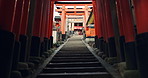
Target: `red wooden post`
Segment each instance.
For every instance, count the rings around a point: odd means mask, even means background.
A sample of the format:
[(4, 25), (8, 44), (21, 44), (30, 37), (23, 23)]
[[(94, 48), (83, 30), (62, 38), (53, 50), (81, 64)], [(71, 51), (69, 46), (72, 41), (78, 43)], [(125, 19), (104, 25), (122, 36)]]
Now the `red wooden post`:
[(104, 14), (103, 10), (104, 6), (103, 8), (103, 2), (104, 1), (100, 0), (98, 2), (99, 7), (100, 5), (99, 9), (100, 13), (99, 11), (100, 15), (99, 13), (100, 17), (101, 26), (100, 24), (101, 27), (100, 28), (102, 35), (103, 41), (105, 36), (104, 31), (105, 31), (103, 25), (104, 27), (104, 17), (103, 12)]
[(49, 37), (47, 37), (51, 39), (50, 40), (49, 45), (50, 45), (48, 49), (52, 48), (53, 46), (53, 39), (52, 35), (53, 23), (53, 15), (54, 5), (54, 1), (48, 1), (50, 2), (49, 13), (49, 31), (48, 29), (49, 33)]
[(46, 26), (45, 28), (46, 23), (45, 25), (46, 21), (46, 4), (47, 6), (46, 0), (44, 0), (43, 3), (43, 8), (42, 12), (43, 10), (42, 17), (41, 25), (41, 29), (40, 36), (41, 34), (40, 38), (41, 36), (41, 41), (43, 41), (45, 36), (45, 30)]
[(53, 36), (52, 35), (53, 22), (53, 13), (54, 5), (54, 1), (50, 1), (50, 7), (49, 12), (50, 10), (49, 15), (49, 37)]
[[(65, 5), (62, 6), (62, 16), (61, 16), (61, 32), (62, 32), (62, 41), (64, 41), (66, 37), (65, 27), (66, 28), (66, 11), (65, 11)], [(84, 22), (86, 21), (86, 18), (85, 18), (86, 16), (84, 16), (84, 20), (85, 20)], [(83, 25), (86, 26), (86, 25)], [(84, 27), (85, 30), (85, 27)], [(85, 24), (86, 24), (86, 23)]]
[(24, 9), (23, 11), (24, 7), (24, 0), (18, 0), (17, 3), (16, 8), (14, 21), (13, 28), (13, 32), (14, 32), (16, 36), (16, 40), (19, 41), (19, 38), (21, 29), (21, 25), (23, 14)]
[(24, 4), (22, 16), (21, 25), (20, 23), (21, 27), (20, 32), (20, 36), (19, 40), (21, 43), (20, 56), (21, 57), (20, 60), (22, 62), (26, 62), (27, 56), (27, 50), (26, 52), (27, 48), (28, 36), (26, 35), (27, 31), (28, 23), (28, 19), (30, 7), (30, 0), (24, 0)]
[(44, 17), (45, 19), (44, 24), (45, 22), (44, 26), (45, 24), (45, 30), (43, 34), (44, 34), (44, 39), (45, 45), (45, 49), (44, 49), (46, 53), (48, 51), (49, 45), (50, 40), (49, 40), (48, 36), (49, 22), (49, 10), (48, 12), (49, 8), (49, 0), (46, 0), (45, 3), (46, 4), (45, 7), (45, 13)]
[(49, 33), (48, 34), (49, 30), (49, 12), (50, 0), (46, 0), (47, 5), (45, 6), (47, 7), (46, 10), (46, 31), (45, 29), (46, 38), (50, 39), (49, 38), (49, 35), (48, 37)]
[(14, 21), (13, 26), (13, 31), (16, 36), (15, 40), (16, 38), (15, 42), (13, 56), (12, 69), (12, 70), (16, 70), (17, 69), (17, 65), (20, 60), (19, 56), (20, 58), (20, 53), (21, 45), (19, 39), (20, 37), (21, 25), (23, 13), (24, 9), (23, 11), (24, 7), (24, 0), (17, 0), (16, 8)]
[(109, 41), (107, 39), (108, 32), (107, 34), (106, 28), (106, 24), (107, 26), (106, 21), (106, 15), (105, 4), (105, 0), (101, 0), (101, 8), (102, 20), (102, 24), (103, 22), (102, 27), (103, 37), (105, 42)]
[(0, 77), (3, 78), (10, 78), (11, 70), (12, 72), (12, 66), (14, 47), (15, 35), (12, 33), (14, 20), (16, 7), (17, 1), (18, 0), (0, 0), (0, 53), (1, 51), (0, 58), (0, 62), (3, 64), (0, 64), (0, 74), (1, 72)]
[[(43, 8), (41, 18), (42, 16), (41, 25), (40, 35), (41, 43), (41, 49), (40, 47), (41, 51), (40, 49), (40, 55), (42, 55), (45, 51), (49, 50), (47, 48), (48, 41), (46, 40), (49, 40), (45, 38), (45, 34), (46, 36), (45, 32), (47, 32), (45, 30), (46, 26), (45, 28), (46, 22), (46, 12), (47, 14), (46, 9), (47, 8), (46, 5), (47, 5), (46, 0), (43, 0)], [(46, 48), (46, 49), (45, 50), (45, 48)]]
[[(102, 27), (103, 23), (102, 21), (102, 17), (101, 13), (102, 15), (101, 10), (101, 0), (95, 0), (96, 2), (96, 12), (94, 14), (96, 20), (96, 24), (98, 27), (98, 38), (99, 48), (102, 52), (103, 46), (103, 38)], [(94, 10), (95, 10), (95, 9), (94, 8)]]
[[(100, 37), (98, 38), (103, 38), (103, 30), (102, 29), (103, 21), (102, 17), (103, 18), (102, 14), (101, 10), (102, 12), (101, 0), (97, 0), (98, 11), (100, 24), (99, 23), (100, 28), (99, 26), (100, 32)], [(100, 12), (99, 13), (99, 11), (100, 11)]]
[(93, 10), (94, 16), (95, 17), (97, 18), (94, 18), (94, 23), (95, 31), (96, 36), (95, 37), (95, 42), (96, 48), (99, 48), (99, 42), (98, 44), (99, 40), (98, 41), (99, 33), (99, 22), (101, 22), (97, 20), (99, 20), (98, 14), (97, 10), (98, 11), (96, 0), (93, 0), (92, 2), (93, 6)]
[(33, 24), (33, 35), (31, 41), (31, 49), (30, 56), (40, 56), (41, 52), (40, 53), (41, 43), (41, 33), (42, 21), (43, 7), (43, 0), (36, 0), (35, 8), (35, 12)]
[(113, 26), (111, 17), (111, 13), (109, 0), (106, 0), (105, 6), (106, 10), (105, 8), (106, 12), (106, 18), (107, 22), (106, 20), (107, 28), (107, 29), (108, 33), (107, 31), (108, 35), (108, 38), (114, 37)]
[(106, 48), (109, 48), (108, 53), (109, 53), (109, 57), (116, 57), (117, 56), (116, 49), (115, 40), (113, 28), (112, 20), (111, 15), (110, 2), (109, 0), (104, 0), (105, 4), (105, 9), (106, 13), (105, 11), (106, 15), (105, 13), (106, 17), (105, 15), (106, 21), (105, 20), (106, 24), (106, 32), (105, 32), (107, 35), (106, 34), (107, 38), (107, 45), (105, 46), (109, 46)]
[[(99, 29), (98, 26), (99, 28), (98, 24), (99, 20), (98, 22), (98, 18), (94, 18), (94, 22), (95, 32), (96, 36), (99, 36)], [(93, 5), (93, 9), (94, 17), (98, 17), (97, 10), (97, 6), (95, 5), (97, 5), (95, 0), (92, 1)]]
[(120, 40), (120, 47), (121, 57), (121, 61), (125, 61), (125, 52), (124, 54), (125, 50), (124, 48), (125, 44), (124, 46), (125, 40), (125, 39), (123, 27), (124, 26), (122, 17), (122, 13), (121, 8), (122, 10), (120, 0), (117, 0), (116, 7), (117, 7), (117, 11), (118, 23), (120, 36), (119, 42)]
[(25, 0), (24, 3), (24, 8), (22, 20), (21, 25), (22, 26), (21, 29), (21, 33), (19, 34), (23, 35), (26, 35), (27, 28), (28, 22), (28, 18), (30, 5), (30, 0)]
[(50, 38), (50, 27), (51, 29), (50, 24), (50, 9), (51, 1), (49, 0), (48, 11), (48, 38)]
[(33, 29), (33, 36), (41, 37), (39, 36), (41, 36), (40, 32), (41, 34), (41, 30), (42, 22), (41, 24), (42, 20), (43, 8), (43, 1), (41, 0), (37, 0), (36, 3), (35, 15), (34, 19), (35, 17), (34, 22), (33, 26), (34, 24)]
[(120, 33), (120, 36), (124, 36), (124, 33), (123, 30), (124, 32), (123, 28), (124, 24), (123, 26), (123, 22), (121, 10), (121, 5), (120, 0), (117, 0), (117, 6), (116, 4), (117, 10), (118, 21)]
[(134, 5), (135, 9), (136, 18), (137, 28), (138, 34), (142, 34), (148, 32), (148, 21), (147, 23), (148, 17), (148, 12), (147, 8), (148, 4), (147, 6), (148, 1), (146, 0), (139, 0), (141, 1), (137, 0), (133, 0), (134, 2), (135, 7)]
[(138, 54), (137, 52), (138, 58), (137, 57), (139, 65), (138, 67), (140, 71), (140, 74), (141, 78), (148, 78), (148, 74), (145, 72), (148, 72), (148, 62), (144, 59), (148, 59), (147, 54), (148, 56), (148, 7), (147, 9), (148, 5), (148, 0), (133, 0), (134, 4), (134, 7), (136, 19), (137, 33), (138, 33), (136, 39), (137, 37), (137, 44)]
[(120, 5), (119, 9), (120, 7), (121, 15), (122, 15), (121, 18), (123, 21), (122, 21), (124, 26), (123, 27), (125, 39), (125, 50), (126, 54), (125, 52), (126, 56), (126, 60), (127, 68), (130, 69), (137, 69), (136, 54), (135, 47), (136, 49), (135, 42), (135, 37), (134, 26), (131, 12), (129, 4), (129, 2), (130, 1), (126, 0), (122, 1), (124, 0), (120, 0), (118, 1)]
[(8, 0), (1, 0), (0, 11), (0, 29), (5, 30), (12, 32), (13, 28), (14, 19), (15, 15), (16, 6), (17, 0), (10, 0), (12, 1)]
[(124, 23), (123, 29), (124, 27), (125, 41), (127, 42), (131, 42), (135, 41), (135, 36), (134, 27), (133, 23), (132, 16), (130, 9), (129, 3), (128, 0), (123, 0), (125, 1), (120, 0), (121, 2), (122, 13), (123, 25)]
[(107, 56), (109, 56), (108, 49), (108, 37), (107, 24), (108, 19), (106, 19), (106, 11), (107, 13), (105, 6), (106, 1), (105, 0), (101, 0), (101, 8), (102, 22), (102, 26), (103, 40), (104, 40), (103, 43), (103, 50)]

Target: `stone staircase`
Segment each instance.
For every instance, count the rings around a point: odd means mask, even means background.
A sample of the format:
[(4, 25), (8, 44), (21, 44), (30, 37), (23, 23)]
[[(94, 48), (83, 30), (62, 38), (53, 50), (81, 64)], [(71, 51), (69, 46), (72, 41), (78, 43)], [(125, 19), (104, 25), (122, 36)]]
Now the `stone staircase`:
[(81, 40), (81, 37), (77, 36), (70, 38), (69, 40), (63, 47), (53, 58), (46, 66), (42, 71), (37, 77), (38, 78), (112, 78), (112, 77), (101, 64), (87, 48), (83, 43)]

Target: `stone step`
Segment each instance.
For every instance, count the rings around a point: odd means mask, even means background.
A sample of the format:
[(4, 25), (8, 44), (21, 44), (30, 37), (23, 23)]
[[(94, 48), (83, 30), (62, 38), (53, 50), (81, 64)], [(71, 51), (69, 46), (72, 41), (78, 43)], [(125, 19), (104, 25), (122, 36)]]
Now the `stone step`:
[(89, 72), (106, 72), (106, 69), (102, 67), (60, 67), (58, 68), (44, 68), (43, 72), (41, 73), (76, 73)]
[(82, 56), (87, 57), (91, 56), (95, 57), (91, 54), (56, 54), (55, 57), (73, 57), (71, 56), (76, 57), (74, 56), (79, 57), (84, 57)]
[(52, 58), (51, 63), (59, 63), (62, 62), (60, 63), (65, 62), (95, 62), (99, 60), (95, 59), (53, 59)]
[(56, 54), (82, 54), (80, 55), (87, 54), (91, 54), (93, 53), (81, 52), (60, 52)]
[(97, 62), (72, 62), (66, 63), (68, 62), (65, 62), (61, 63), (50, 63), (46, 66), (49, 67), (93, 67), (91, 66), (95, 67), (99, 67), (102, 66), (101, 63)]
[(68, 53), (73, 54), (78, 54), (76, 53), (85, 54), (92, 54), (88, 51), (83, 51), (79, 50), (81, 51), (77, 50), (79, 51), (60, 51), (56, 54), (64, 54), (62, 53), (66, 54), (70, 54)]
[(78, 57), (75, 56), (71, 57), (53, 57), (53, 59), (94, 59), (96, 58), (92, 56), (84, 57)]
[(88, 72), (84, 72), (86, 73), (43, 73), (39, 74), (37, 78), (112, 78), (110, 74), (107, 72), (90, 72), (92, 73)]

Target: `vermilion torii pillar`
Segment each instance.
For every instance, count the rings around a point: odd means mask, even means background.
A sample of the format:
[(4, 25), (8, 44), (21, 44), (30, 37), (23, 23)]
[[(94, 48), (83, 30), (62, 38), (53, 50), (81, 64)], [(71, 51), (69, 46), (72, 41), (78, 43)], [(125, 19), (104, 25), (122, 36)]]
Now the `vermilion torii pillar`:
[(24, 35), (26, 35), (27, 30), (28, 18), (30, 5), (30, 0), (25, 0), (24, 3), (24, 7), (23, 11), (24, 9), (23, 14), (21, 25), (22, 26), (21, 29), (21, 33), (19, 34)]
[[(45, 44), (48, 43), (48, 39), (46, 38), (45, 37), (46, 33), (45, 35), (46, 30), (45, 32), (46, 25), (45, 27), (46, 23), (45, 25), (46, 21), (46, 13), (47, 9), (46, 11), (46, 6), (48, 2), (45, 1), (47, 0), (43, 0), (43, 8), (41, 18), (42, 16), (41, 25), (41, 30), (40, 35), (41, 43), (40, 52), (40, 56), (42, 56), (45, 51)], [(46, 49), (46, 51), (47, 51), (47, 50)]]
[(96, 48), (99, 48), (98, 38), (99, 36), (99, 27), (98, 23), (99, 25), (98, 21), (98, 17), (97, 10), (98, 12), (97, 7), (96, 0), (93, 0), (92, 2), (93, 6), (93, 10), (94, 16), (95, 17), (97, 18), (94, 18), (94, 23), (95, 31), (96, 36), (95, 37), (95, 42)]
[(45, 22), (44, 20), (45, 26), (45, 30), (43, 34), (44, 34), (44, 38), (45, 46), (45, 52), (49, 51), (48, 50), (49, 42), (48, 34), (49, 26), (49, 7), (50, 3), (49, 5), (49, 0), (46, 0), (45, 2), (46, 4), (45, 8), (46, 6), (45, 11), (46, 12), (44, 16), (45, 16)]
[(24, 9), (23, 10), (22, 21), (20, 25), (21, 25), (20, 33), (20, 37), (19, 40), (21, 43), (20, 56), (21, 57), (20, 60), (22, 62), (26, 62), (27, 54), (26, 50), (26, 46), (28, 41), (28, 38), (26, 34), (27, 30), (28, 22), (28, 18), (30, 6), (30, 0), (25, 0), (24, 3), (24, 8), (23, 6)]
[[(44, 0), (43, 3), (43, 11), (42, 15), (41, 28), (41, 34), (40, 32), (41, 36), (41, 40), (43, 41), (46, 36), (45, 31), (46, 33), (46, 26), (47, 28), (46, 24), (47, 22), (46, 21), (46, 17), (48, 17), (47, 14), (47, 10), (49, 12), (47, 9), (47, 4), (48, 4), (49, 7), (49, 4), (47, 3), (49, 3), (49, 0)], [(47, 1), (48, 1), (48, 2), (47, 2)]]
[(17, 0), (0, 0), (0, 47), (1, 45), (0, 50), (1, 54), (0, 55), (0, 62), (3, 64), (0, 64), (0, 71), (1, 69), (0, 74), (1, 72), (0, 77), (3, 78), (10, 78), (11, 68), (12, 64), (13, 52), (14, 45), (15, 35), (12, 33), (13, 29), (13, 25), (14, 21), (15, 13), (16, 8)]
[(121, 5), (119, 0), (117, 0), (117, 4), (116, 5), (117, 9), (118, 23), (120, 36), (120, 41), (119, 39), (120, 43), (120, 47), (121, 57), (121, 61), (125, 61), (125, 52), (124, 54), (125, 50), (124, 47), (125, 39), (123, 27), (124, 26), (122, 16), (121, 9)]
[(100, 14), (101, 12), (102, 22), (102, 32), (103, 38), (105, 42), (107, 41), (107, 37), (106, 24), (106, 20), (105, 15), (106, 13), (105, 8), (105, 4), (104, 0), (101, 0), (100, 3), (101, 7), (101, 11)]
[(18, 64), (18, 63), (20, 60), (20, 53), (21, 45), (19, 40), (21, 28), (22, 26), (21, 25), (23, 14), (24, 9), (23, 11), (24, 7), (24, 0), (18, 0), (16, 5), (15, 16), (13, 26), (13, 32), (15, 33), (16, 37), (14, 48), (13, 59), (12, 66), (12, 70), (17, 70)]
[(53, 38), (52, 34), (53, 24), (53, 16), (54, 6), (54, 2), (56, 1), (49, 0), (50, 5), (49, 10), (49, 39), (50, 37), (49, 44), (50, 46), (47, 48), (49, 49), (53, 47)]
[(50, 16), (49, 12), (50, 0), (47, 0), (48, 4), (47, 3), (46, 13), (47, 11), (46, 16), (46, 31), (45, 29), (46, 33), (45, 31), (46, 37), (47, 38), (49, 38), (49, 14)]
[(41, 36), (40, 32), (41, 33), (42, 19), (43, 9), (43, 1), (41, 0), (37, 0), (36, 2), (35, 15), (34, 19), (35, 17), (34, 22), (33, 26), (34, 24), (33, 29), (33, 36), (40, 37)]
[(50, 3), (49, 8), (49, 36), (47, 37), (51, 37), (52, 35), (53, 22), (53, 13), (54, 5), (54, 1), (49, 1), (49, 5)]
[(134, 3), (134, 7), (136, 19), (137, 28), (137, 32), (138, 32), (137, 36), (136, 40), (137, 38), (137, 42), (138, 54), (137, 52), (138, 57), (137, 59), (139, 63), (138, 69), (139, 68), (140, 70), (141, 78), (148, 78), (148, 73), (147, 75), (148, 69), (148, 61), (145, 60), (148, 59), (148, 55), (147, 57), (148, 53), (148, 7), (147, 9), (148, 5), (148, 0), (132, 0)]
[(110, 1), (108, 0), (104, 0), (105, 4), (105, 8), (106, 14), (105, 19), (106, 17), (106, 29), (107, 33), (106, 31), (107, 35), (107, 44), (109, 45), (107, 45), (109, 49), (108, 52), (109, 50), (109, 57), (116, 57), (117, 55), (116, 50), (115, 39), (114, 34), (112, 21), (111, 14), (110, 5)]
[(61, 28), (62, 36), (62, 40), (63, 42), (66, 36), (65, 31), (65, 29), (66, 25), (65, 27), (66, 23), (66, 18), (65, 5), (63, 5), (62, 7), (62, 11), (61, 24)]
[(94, 19), (95, 23), (95, 28), (96, 26), (95, 30), (96, 28), (96, 34), (98, 39), (97, 40), (98, 47), (101, 52), (103, 48), (103, 39), (102, 26), (103, 23), (102, 22), (101, 7), (101, 3), (100, 0), (94, 0), (94, 5), (93, 3), (94, 9), (94, 13), (95, 19), (94, 17), (95, 21)]
[(121, 18), (123, 21), (122, 21), (124, 26), (123, 27), (125, 39), (125, 48), (126, 60), (126, 64), (128, 69), (133, 70), (137, 69), (136, 53), (135, 36), (134, 27), (134, 26), (131, 12), (129, 4), (129, 1), (127, 0), (122, 1), (124, 0), (117, 0), (118, 4), (119, 2), (120, 8), (119, 6), (122, 15)]
[(85, 30), (86, 28), (86, 23), (88, 20), (88, 14), (89, 16), (88, 11), (89, 10), (88, 5), (85, 5), (85, 6), (84, 10), (85, 8), (84, 15), (85, 13), (84, 18), (84, 26), (83, 24), (84, 28)]
[(106, 16), (107, 11), (106, 10), (106, 6), (105, 8), (106, 1), (105, 0), (101, 0), (101, 8), (102, 22), (102, 26), (103, 40), (104, 40), (103, 43), (103, 50), (107, 56), (109, 56), (108, 49), (109, 48), (108, 45), (108, 36), (107, 25), (107, 21), (112, 21), (106, 18)]
[(21, 27), (21, 25), (23, 14), (24, 9), (23, 11), (24, 7), (24, 0), (18, 0), (17, 3), (16, 8), (14, 21), (13, 26), (13, 31), (16, 35), (16, 39), (18, 42), (19, 38), (22, 25)]
[(43, 1), (41, 0), (36, 0), (35, 9), (35, 13), (33, 27), (33, 34), (31, 44), (31, 50), (30, 55), (33, 56), (40, 56), (40, 51), (41, 41), (41, 37), (40, 39), (41, 35), (41, 31), (42, 21), (43, 7)]
[(1, 29), (12, 32), (13, 28), (14, 19), (15, 15), (16, 5), (17, 1), (15, 0), (10, 0), (12, 1), (6, 0), (2, 0), (0, 6), (1, 4), (0, 10), (1, 8), (0, 17), (0, 22), (1, 20), (0, 25), (1, 26), (0, 29)]

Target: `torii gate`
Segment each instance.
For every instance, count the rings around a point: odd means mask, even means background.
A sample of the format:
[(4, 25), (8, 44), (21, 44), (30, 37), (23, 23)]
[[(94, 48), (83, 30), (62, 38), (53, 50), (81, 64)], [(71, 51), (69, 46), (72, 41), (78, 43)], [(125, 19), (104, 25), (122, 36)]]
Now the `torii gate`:
[[(78, 15), (79, 16), (84, 15), (84, 24), (83, 22), (84, 27), (86, 27), (86, 23), (89, 15), (89, 12), (93, 9), (89, 8), (88, 7), (88, 6), (92, 6), (92, 3), (91, 2), (87, 3), (84, 3), (84, 2), (80, 4), (74, 3), (74, 2), (69, 4), (63, 3), (58, 3), (57, 1), (56, 6), (62, 6), (62, 8), (58, 9), (56, 9), (56, 12), (60, 12), (60, 15), (62, 15), (61, 20), (62, 20), (61, 27), (62, 34), (65, 34), (65, 29), (66, 19), (66, 15)], [(67, 6), (74, 6), (74, 8), (64, 8)], [(76, 6), (84, 6), (84, 8), (76, 8)]]

